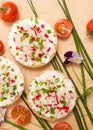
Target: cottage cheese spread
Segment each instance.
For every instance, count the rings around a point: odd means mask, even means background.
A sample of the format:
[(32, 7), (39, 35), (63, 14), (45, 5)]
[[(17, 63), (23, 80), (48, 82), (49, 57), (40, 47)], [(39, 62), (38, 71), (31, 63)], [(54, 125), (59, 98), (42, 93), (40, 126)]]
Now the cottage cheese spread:
[[(61, 118), (65, 117), (70, 111), (74, 108), (76, 100), (76, 93), (70, 80), (66, 79), (65, 76), (60, 73), (56, 71), (47, 71), (40, 76), (35, 78), (31, 83), (28, 88), (29, 92), (28, 96), (28, 100), (31, 105), (31, 108), (37, 112), (41, 115), (44, 115), (45, 117), (53, 119), (54, 118), (58, 119)], [(43, 119), (43, 116), (42, 117)]]
[(53, 57), (56, 52), (57, 44), (57, 38), (55, 36), (54, 30), (52, 28), (49, 24), (44, 21), (34, 17), (33, 18), (29, 18), (22, 20), (17, 23), (14, 23), (13, 27), (12, 27), (10, 32), (9, 33), (8, 39), (8, 43), (11, 53), (13, 54), (17, 61), (26, 66), (31, 67), (37, 67), (42, 66), (48, 63)]
[(0, 107), (1, 107), (12, 104), (22, 93), (24, 89), (24, 81), (23, 76), (21, 72), (17, 66), (10, 60), (6, 58), (4, 58), (0, 56)]

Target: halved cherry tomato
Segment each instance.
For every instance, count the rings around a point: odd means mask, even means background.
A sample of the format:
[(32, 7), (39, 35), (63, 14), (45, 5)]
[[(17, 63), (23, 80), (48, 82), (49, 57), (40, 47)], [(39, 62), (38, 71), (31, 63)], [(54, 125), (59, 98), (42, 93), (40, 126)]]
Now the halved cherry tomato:
[(31, 118), (31, 114), (29, 110), (23, 106), (22, 105), (18, 105), (16, 106), (12, 109), (11, 114), (12, 118), (19, 124), (21, 125), (25, 125), (29, 123)]
[(88, 34), (89, 35), (93, 36), (93, 19), (92, 19), (90, 20), (89, 20), (86, 27)]
[(59, 38), (63, 38), (61, 39), (68, 38), (70, 36), (72, 29), (72, 25), (71, 21), (70, 21), (67, 19), (60, 19), (62, 20), (58, 20), (55, 25), (54, 28), (55, 32)]
[(72, 130), (71, 126), (66, 122), (61, 122), (57, 123), (54, 127), (53, 130)]
[(10, 22), (14, 22), (18, 17), (18, 9), (16, 5), (12, 2), (4, 2), (0, 8), (0, 17), (3, 21)]
[(4, 46), (1, 40), (0, 41), (0, 54), (1, 56), (4, 50)]

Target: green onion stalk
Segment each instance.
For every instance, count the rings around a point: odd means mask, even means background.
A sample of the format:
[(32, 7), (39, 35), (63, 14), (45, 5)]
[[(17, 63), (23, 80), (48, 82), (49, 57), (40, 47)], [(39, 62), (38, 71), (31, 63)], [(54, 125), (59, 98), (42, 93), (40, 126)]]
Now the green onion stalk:
[(8, 123), (8, 124), (13, 126), (21, 130), (27, 130), (27, 129), (21, 126), (10, 121), (6, 119), (5, 118), (5, 122)]

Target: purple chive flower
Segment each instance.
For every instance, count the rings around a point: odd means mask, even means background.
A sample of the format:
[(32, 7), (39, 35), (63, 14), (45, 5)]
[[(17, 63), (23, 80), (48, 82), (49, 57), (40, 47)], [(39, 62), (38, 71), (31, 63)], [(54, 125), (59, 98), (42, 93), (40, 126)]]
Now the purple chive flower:
[(66, 61), (65, 59), (64, 64), (67, 64), (73, 62), (71, 63), (75, 63), (79, 64), (83, 62), (83, 58), (76, 52), (69, 51), (65, 53), (64, 56), (66, 57)]
[(6, 110), (5, 108), (0, 108), (0, 123), (4, 121), (4, 118)]
[(70, 58), (68, 57), (72, 57), (72, 55), (73, 51), (67, 51), (64, 55), (64, 56)]

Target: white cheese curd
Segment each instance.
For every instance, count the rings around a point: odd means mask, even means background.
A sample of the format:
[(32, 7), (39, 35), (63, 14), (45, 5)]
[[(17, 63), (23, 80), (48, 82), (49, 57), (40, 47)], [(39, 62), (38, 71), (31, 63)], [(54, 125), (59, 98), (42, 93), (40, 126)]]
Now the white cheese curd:
[(47, 23), (43, 20), (41, 20), (37, 18), (33, 17), (34, 18), (27, 18), (18, 22), (19, 23), (14, 23), (9, 33), (8, 38), (8, 44), (11, 52), (17, 61), (24, 65), (29, 67), (34, 66), (38, 66), (42, 64), (43, 65), (47, 64), (54, 55), (56, 53), (57, 43), (57, 38), (55, 36), (54, 29)]
[(19, 96), (21, 95), (24, 89), (24, 79), (22, 74), (18, 67), (13, 63), (10, 59), (4, 58), (0, 56), (0, 107), (2, 107), (8, 105), (9, 105), (15, 101), (18, 97)]
[(65, 76), (61, 73), (57, 71), (53, 70), (55, 71), (47, 71), (45, 72), (41, 75), (35, 78), (31, 83), (28, 88), (29, 92), (28, 96), (28, 100), (31, 105), (31, 108), (39, 113), (44, 116), (50, 118), (57, 118), (57, 119), (65, 117), (74, 107), (76, 102), (76, 93), (74, 88), (70, 80), (65, 78)]

